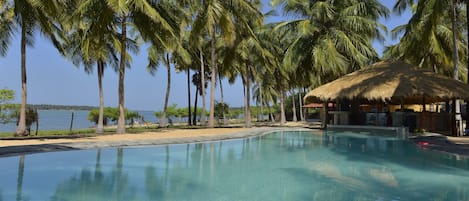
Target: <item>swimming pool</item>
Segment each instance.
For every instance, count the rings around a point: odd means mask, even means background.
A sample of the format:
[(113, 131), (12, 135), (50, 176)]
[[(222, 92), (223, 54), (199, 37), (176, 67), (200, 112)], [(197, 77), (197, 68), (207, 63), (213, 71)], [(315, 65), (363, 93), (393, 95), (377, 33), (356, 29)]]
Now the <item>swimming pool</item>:
[(332, 132), (322, 134), (317, 131), (292, 131), (290, 132), (279, 132), (251, 138), (195, 144), (183, 144), (162, 146), (119, 148), (44, 153), (13, 157), (0, 158), (0, 200), (187, 200), (358, 200), (469, 200), (469, 160), (421, 149), (410, 143), (392, 138), (375, 136), (363, 137), (354, 133)]

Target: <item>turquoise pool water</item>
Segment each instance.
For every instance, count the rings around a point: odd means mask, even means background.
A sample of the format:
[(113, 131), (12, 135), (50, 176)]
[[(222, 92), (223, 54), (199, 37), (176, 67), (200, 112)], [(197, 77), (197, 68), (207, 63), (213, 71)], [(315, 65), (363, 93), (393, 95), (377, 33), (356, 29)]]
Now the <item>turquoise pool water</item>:
[(371, 200), (375, 201), (408, 200), (469, 200), (469, 161), (458, 157), (427, 151), (407, 142), (387, 137), (366, 137), (352, 133), (298, 132), (280, 132), (247, 139), (191, 144), (129, 148), (119, 148), (45, 153), (14, 157), (0, 158), (0, 201), (21, 200), (65, 200), (69, 201), (82, 200), (214, 200), (313, 200), (328, 201)]

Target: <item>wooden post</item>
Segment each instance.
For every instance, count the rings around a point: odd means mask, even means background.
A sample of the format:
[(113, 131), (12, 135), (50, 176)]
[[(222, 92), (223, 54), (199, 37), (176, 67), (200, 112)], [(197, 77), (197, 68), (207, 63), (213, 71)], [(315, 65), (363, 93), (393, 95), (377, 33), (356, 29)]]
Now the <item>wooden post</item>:
[(74, 112), (72, 109), (71, 118), (70, 126), (69, 131), (71, 135), (72, 132), (74, 118)]
[(425, 102), (425, 98), (423, 95), (422, 100), (422, 108), (423, 106), (420, 120), (420, 128), (418, 129), (426, 129), (425, 126), (425, 115), (426, 111)]
[(322, 130), (323, 129), (327, 129), (327, 124), (329, 120), (328, 117), (328, 101), (324, 101), (323, 104), (323, 109), (324, 113), (321, 125)]

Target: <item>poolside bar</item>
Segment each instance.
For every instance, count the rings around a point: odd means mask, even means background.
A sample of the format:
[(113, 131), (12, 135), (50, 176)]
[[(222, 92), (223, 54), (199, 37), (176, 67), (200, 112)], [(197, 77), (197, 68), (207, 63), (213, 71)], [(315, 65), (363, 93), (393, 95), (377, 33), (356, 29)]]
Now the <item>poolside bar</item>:
[(411, 132), (421, 132), (428, 131), (457, 136), (462, 135), (462, 122), (460, 110), (456, 110), (456, 104), (452, 104), (458, 99), (469, 100), (469, 86), (459, 81), (433, 72), (429, 70), (413, 66), (402, 61), (382, 61), (371, 65), (316, 88), (307, 93), (304, 99), (305, 103), (320, 103), (324, 106), (334, 102), (334, 107), (322, 107), (321, 112), (322, 125), (324, 129), (328, 125), (356, 125), (390, 127), (406, 127)]

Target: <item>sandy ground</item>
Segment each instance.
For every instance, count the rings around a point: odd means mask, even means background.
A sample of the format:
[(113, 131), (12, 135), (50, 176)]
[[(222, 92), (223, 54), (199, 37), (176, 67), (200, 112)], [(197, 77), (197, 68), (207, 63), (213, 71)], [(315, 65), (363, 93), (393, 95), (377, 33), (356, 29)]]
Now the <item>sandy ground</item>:
[(249, 130), (246, 128), (215, 128), (211, 129), (177, 129), (163, 130), (159, 132), (148, 132), (136, 134), (117, 134), (107, 135), (88, 137), (68, 139), (37, 139), (15, 140), (0, 140), (0, 147), (20, 146), (29, 145), (33, 145), (67, 143), (99, 142), (111, 142), (134, 141), (156, 140), (161, 139), (183, 138), (188, 137), (200, 137), (218, 135), (223, 135), (235, 133), (244, 131)]

